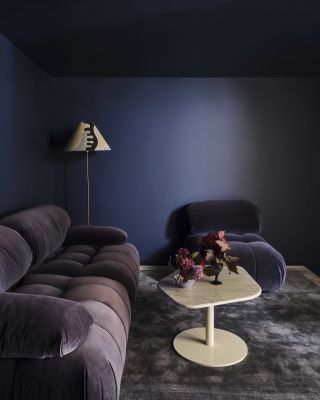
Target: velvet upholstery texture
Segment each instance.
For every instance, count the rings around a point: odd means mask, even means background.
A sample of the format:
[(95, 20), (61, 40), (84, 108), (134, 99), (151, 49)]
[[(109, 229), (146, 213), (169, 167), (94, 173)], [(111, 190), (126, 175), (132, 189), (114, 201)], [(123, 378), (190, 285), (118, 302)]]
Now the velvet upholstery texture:
[[(20, 286), (14, 289), (14, 293), (58, 297), (58, 300), (64, 299), (81, 304), (88, 312), (92, 318), (93, 322), (83, 343), (74, 351), (63, 357), (46, 358), (44, 363), (37, 359), (28, 360), (17, 357), (16, 362), (18, 376), (12, 382), (19, 394), (16, 399), (26, 399), (25, 393), (29, 393), (27, 399), (38, 400), (46, 399), (85, 400), (115, 400), (119, 397), (121, 380), (125, 359), (126, 347), (131, 319), (131, 305), (126, 288), (120, 283), (111, 279), (92, 276), (71, 278), (66, 276), (43, 274), (29, 274), (21, 282)], [(11, 359), (7, 359), (7, 363), (0, 359), (0, 371), (4, 368), (9, 368), (11, 364)], [(5, 400), (11, 397), (0, 397)]]
[(74, 351), (86, 339), (89, 328), (92, 323), (92, 317), (84, 307), (75, 302), (44, 295), (5, 293), (1, 293), (0, 298), (0, 357), (46, 358), (49, 357), (61, 357)]
[(37, 207), (19, 212), (6, 217), (0, 220), (0, 224), (11, 228), (17, 231), (24, 238), (31, 248), (33, 256), (32, 264), (32, 268), (35, 268), (46, 257), (62, 245), (71, 223), (70, 219), (66, 211), (58, 207), (50, 205), (45, 205), (43, 206)]
[(194, 203), (190, 204), (187, 208), (186, 213), (186, 225), (187, 233), (185, 237), (185, 246), (192, 250), (198, 249), (200, 239), (207, 233), (211, 231), (226, 230), (226, 238), (230, 245), (231, 249), (230, 254), (239, 257), (239, 264), (246, 269), (249, 273), (258, 283), (264, 291), (270, 291), (280, 289), (284, 283), (286, 275), (286, 267), (285, 260), (279, 252), (266, 242), (264, 238), (257, 233), (261, 231), (261, 213), (257, 207), (248, 201), (236, 200), (213, 200)]
[(113, 245), (122, 244), (126, 242), (127, 238), (126, 232), (121, 229), (114, 227), (86, 225), (76, 225), (78, 226), (73, 226), (69, 229), (68, 234), (66, 238), (65, 243), (69, 245), (76, 244), (89, 244), (98, 246), (109, 245)]
[(32, 258), (32, 253), (30, 248), (21, 236), (15, 231), (9, 228), (0, 225), (0, 292), (6, 291), (8, 289), (25, 275), (30, 266)]
[(96, 276), (109, 278), (117, 281), (124, 285), (128, 293), (132, 306), (134, 302), (138, 285), (139, 275), (139, 256), (135, 247), (129, 243), (125, 243), (120, 245), (99, 246), (89, 245), (64, 245), (39, 265), (36, 270), (30, 272), (35, 273), (62, 275), (71, 277), (90, 276)]
[(212, 231), (217, 231), (223, 229), (229, 232), (236, 233), (259, 233), (261, 230), (261, 213), (257, 206), (248, 201), (242, 200), (209, 200), (207, 201), (195, 202), (190, 204), (187, 208), (186, 213), (186, 226), (187, 234), (194, 234)]
[[(72, 227), (69, 233), (70, 219), (65, 210), (52, 206), (44, 206), (21, 212), (3, 219), (0, 222), (18, 230), (24, 238), (7, 227), (0, 228), (13, 233), (18, 245), (22, 243), (29, 252), (23, 272), (11, 282), (17, 282), (5, 295), (12, 298), (12, 303), (0, 297), (0, 314), (14, 310), (18, 320), (10, 322), (12, 328), (4, 326), (2, 331), (7, 333), (13, 331), (12, 341), (22, 356), (9, 357), (11, 348), (4, 344), (0, 347), (3, 351), (0, 361), (0, 400), (115, 400), (119, 398), (121, 378), (125, 360), (127, 342), (131, 319), (131, 309), (134, 303), (138, 286), (140, 264), (138, 251), (134, 246), (126, 241), (127, 237), (126, 233), (118, 228), (89, 226)], [(56, 327), (57, 333), (50, 347), (45, 340), (45, 332), (40, 331), (47, 329), (51, 322), (48, 335)], [(59, 355), (57, 343), (62, 339), (59, 327), (66, 333), (66, 340)], [(26, 337), (22, 337), (21, 343), (16, 343), (14, 337), (18, 337), (19, 331), (24, 325)], [(32, 345), (35, 336), (28, 336), (30, 330), (40, 337), (39, 342)], [(85, 325), (80, 324), (88, 318), (92, 323), (85, 332)], [(17, 299), (30, 299), (24, 305), (18, 304)], [(43, 326), (38, 325), (38, 318), (43, 313)], [(71, 312), (70, 316), (61, 311), (64, 307)], [(67, 325), (69, 320), (79, 336)], [(33, 255), (32, 268), (28, 270)], [(36, 358), (40, 353), (45, 359)], [(66, 303), (74, 305), (70, 310)], [(28, 358), (25, 349), (29, 351), (29, 356), (34, 358)], [(2, 268), (0, 256), (0, 274)], [(27, 343), (28, 337), (33, 339)], [(8, 309), (6, 302), (11, 304)]]

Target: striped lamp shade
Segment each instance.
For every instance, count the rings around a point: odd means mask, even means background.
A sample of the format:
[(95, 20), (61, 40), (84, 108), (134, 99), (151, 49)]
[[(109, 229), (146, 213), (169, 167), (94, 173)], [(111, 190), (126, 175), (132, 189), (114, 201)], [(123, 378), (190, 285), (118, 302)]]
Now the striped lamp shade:
[(93, 122), (81, 122), (73, 134), (64, 148), (64, 151), (72, 152), (75, 151), (84, 151), (88, 152), (101, 151), (105, 151), (112, 150), (108, 144), (105, 140), (100, 132)]

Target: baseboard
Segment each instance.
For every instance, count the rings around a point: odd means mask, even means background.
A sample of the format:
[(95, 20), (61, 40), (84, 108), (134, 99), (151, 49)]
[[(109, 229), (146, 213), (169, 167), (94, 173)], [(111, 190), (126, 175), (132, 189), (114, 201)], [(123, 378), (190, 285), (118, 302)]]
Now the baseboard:
[(172, 267), (171, 269), (168, 265), (140, 265), (140, 270), (143, 271), (172, 271)]
[[(140, 270), (143, 271), (172, 271), (172, 269), (170, 266), (166, 265), (140, 265)], [(304, 272), (309, 271), (307, 272), (312, 272), (309, 268), (303, 265), (287, 265), (287, 269), (289, 270), (296, 271)]]
[(299, 272), (306, 278), (314, 284), (315, 284), (318, 286), (320, 286), (320, 277), (307, 267), (300, 265), (289, 265), (291, 266), (287, 266), (287, 269), (291, 271), (294, 271)]
[[(167, 265), (140, 265), (140, 270), (172, 270), (170, 269), (172, 268)], [(303, 265), (287, 265), (287, 269), (296, 270), (302, 270), (307, 269), (307, 267)]]
[(309, 269), (306, 266), (302, 265), (287, 265), (287, 270), (300, 271), (304, 271)]

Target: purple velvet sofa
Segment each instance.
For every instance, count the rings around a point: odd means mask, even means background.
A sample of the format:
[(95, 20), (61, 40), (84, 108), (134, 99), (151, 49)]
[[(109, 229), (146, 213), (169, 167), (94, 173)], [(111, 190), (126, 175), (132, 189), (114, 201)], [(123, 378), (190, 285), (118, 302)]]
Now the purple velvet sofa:
[(239, 265), (243, 266), (256, 281), (257, 281), (264, 291), (270, 291), (279, 289), (284, 284), (286, 273), (286, 265), (282, 255), (263, 239), (259, 234), (261, 231), (261, 212), (255, 205), (250, 202), (242, 200), (211, 200), (192, 203), (187, 206), (186, 213), (186, 229), (185, 246), (192, 250), (197, 249), (200, 237), (211, 231), (226, 230), (226, 238), (230, 244), (231, 249), (230, 254), (240, 256)]
[(34, 208), (11, 215), (0, 220), (0, 391), (0, 400), (114, 400), (119, 398), (120, 383), (125, 360), (126, 348), (132, 310), (138, 285), (139, 256), (135, 247), (129, 243), (125, 232), (114, 227), (72, 226), (66, 210), (49, 205)]

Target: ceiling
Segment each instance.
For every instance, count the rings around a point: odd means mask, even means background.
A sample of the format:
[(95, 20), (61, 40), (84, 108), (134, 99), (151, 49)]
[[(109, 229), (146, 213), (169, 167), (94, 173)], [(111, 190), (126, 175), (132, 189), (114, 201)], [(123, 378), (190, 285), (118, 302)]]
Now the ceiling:
[(71, 1), (23, 0), (1, 0), (0, 31), (34, 61), (52, 76), (320, 76), (320, 0), (315, 0), (114, 0), (75, 0)]

